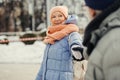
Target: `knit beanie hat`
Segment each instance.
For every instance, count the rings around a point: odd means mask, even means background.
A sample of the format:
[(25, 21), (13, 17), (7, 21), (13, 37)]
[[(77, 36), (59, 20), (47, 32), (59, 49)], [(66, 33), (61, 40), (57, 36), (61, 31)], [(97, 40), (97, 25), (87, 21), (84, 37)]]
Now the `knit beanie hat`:
[(114, 3), (115, 0), (85, 0), (86, 5), (91, 8), (97, 10), (104, 10), (105, 9), (109, 6)]
[(53, 7), (50, 11), (50, 18), (51, 18), (53, 13), (56, 12), (61, 12), (65, 17), (66, 19), (68, 16), (68, 8), (65, 6), (57, 6)]

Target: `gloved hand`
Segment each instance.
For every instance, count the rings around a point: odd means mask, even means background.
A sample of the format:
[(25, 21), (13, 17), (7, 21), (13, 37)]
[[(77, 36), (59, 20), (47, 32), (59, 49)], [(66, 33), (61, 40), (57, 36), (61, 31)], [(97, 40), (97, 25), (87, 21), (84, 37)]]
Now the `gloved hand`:
[(79, 61), (85, 60), (84, 59), (83, 52), (83, 48), (78, 45), (73, 45), (71, 49), (73, 55), (73, 59)]

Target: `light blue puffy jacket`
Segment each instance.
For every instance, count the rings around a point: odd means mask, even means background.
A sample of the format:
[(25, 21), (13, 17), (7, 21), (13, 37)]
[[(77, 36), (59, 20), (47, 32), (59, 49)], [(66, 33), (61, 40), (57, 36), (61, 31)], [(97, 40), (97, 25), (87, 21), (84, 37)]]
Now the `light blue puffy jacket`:
[(73, 80), (73, 69), (72, 56), (71, 51), (70, 49), (72, 45), (77, 44), (81, 46), (82, 40), (80, 34), (77, 32), (73, 32), (70, 34), (70, 38), (69, 35), (60, 40), (55, 42), (56, 43), (52, 45), (48, 44), (47, 45), (45, 50), (44, 57), (41, 67), (36, 78), (36, 80)]

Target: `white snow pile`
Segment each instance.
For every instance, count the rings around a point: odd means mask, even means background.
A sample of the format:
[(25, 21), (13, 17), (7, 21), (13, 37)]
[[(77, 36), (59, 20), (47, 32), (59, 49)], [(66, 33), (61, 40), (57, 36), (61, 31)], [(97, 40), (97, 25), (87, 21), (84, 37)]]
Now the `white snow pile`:
[[(34, 44), (30, 45), (26, 45), (22, 42), (10, 42), (8, 45), (4, 44), (0, 44), (0, 63), (41, 63), (41, 62), (43, 58), (44, 50), (46, 45), (41, 41), (35, 41)], [(8, 40), (13, 39), (13, 37), (12, 37)]]

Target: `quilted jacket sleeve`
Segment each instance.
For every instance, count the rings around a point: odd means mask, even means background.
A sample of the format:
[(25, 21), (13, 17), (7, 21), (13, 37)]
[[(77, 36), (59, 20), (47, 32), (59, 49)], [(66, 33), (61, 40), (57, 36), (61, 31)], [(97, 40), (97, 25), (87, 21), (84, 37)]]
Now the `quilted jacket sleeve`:
[(83, 42), (82, 37), (78, 32), (72, 32), (69, 36), (68, 40), (69, 42), (70, 47), (72, 47), (74, 45), (78, 45), (82, 47), (82, 40)]
[(70, 50), (71, 48), (71, 52), (72, 54), (74, 59), (79, 60), (81, 60), (83, 56), (82, 55), (83, 49), (82, 42), (82, 38), (80, 34), (76, 32), (74, 32), (70, 34), (68, 39)]

